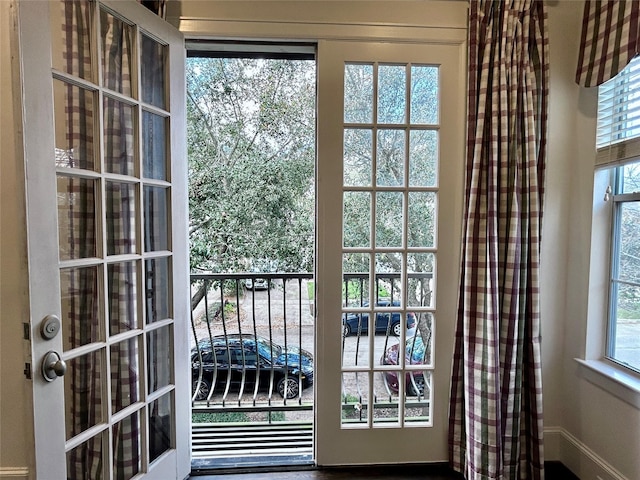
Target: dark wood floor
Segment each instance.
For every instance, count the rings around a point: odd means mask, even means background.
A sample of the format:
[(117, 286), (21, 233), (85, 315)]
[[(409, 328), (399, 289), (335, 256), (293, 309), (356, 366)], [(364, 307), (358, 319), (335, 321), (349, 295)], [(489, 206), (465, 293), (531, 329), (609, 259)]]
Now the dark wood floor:
[[(418, 465), (406, 466), (397, 466), (348, 467), (332, 468), (313, 468), (291, 471), (277, 471), (269, 472), (257, 470), (249, 473), (226, 473), (192, 476), (192, 480), (344, 480), (348, 479), (357, 480), (372, 480), (376, 479), (399, 480), (419, 479), (424, 480), (463, 480), (464, 477), (458, 474), (445, 465)], [(559, 462), (546, 462), (545, 467), (545, 480), (580, 480)]]

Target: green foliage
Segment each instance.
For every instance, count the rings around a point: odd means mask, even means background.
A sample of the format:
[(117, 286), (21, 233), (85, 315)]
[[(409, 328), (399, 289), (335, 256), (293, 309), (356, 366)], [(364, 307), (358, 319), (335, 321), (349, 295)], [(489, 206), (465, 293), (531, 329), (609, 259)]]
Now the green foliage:
[(231, 412), (201, 413), (192, 413), (192, 423), (245, 423), (251, 421), (245, 412), (235, 412), (229, 411)]
[(315, 149), (315, 67), (314, 62), (250, 59), (190, 58), (187, 63), (187, 125), (189, 172), (189, 194), (191, 266), (192, 271), (232, 272), (249, 270), (256, 259), (276, 260), (280, 271), (311, 271), (313, 258), (313, 225)]
[(270, 420), (273, 422), (282, 422), (286, 420), (285, 412), (280, 411), (270, 412)]

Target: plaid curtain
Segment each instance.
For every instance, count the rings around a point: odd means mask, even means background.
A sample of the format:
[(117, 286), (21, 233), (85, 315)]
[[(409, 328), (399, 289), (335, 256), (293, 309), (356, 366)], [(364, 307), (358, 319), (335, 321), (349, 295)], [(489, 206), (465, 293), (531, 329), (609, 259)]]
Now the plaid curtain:
[(606, 1), (587, 1), (584, 8), (583, 25), (578, 63), (576, 74), (576, 81), (579, 85), (587, 87), (597, 86), (616, 76), (631, 60), (638, 53), (640, 46), (640, 0), (608, 0)]
[(452, 466), (469, 480), (504, 479), (543, 479), (542, 397), (538, 276), (546, 147), (548, 80), (548, 44), (545, 6), (541, 0), (471, 0), (470, 4), (467, 160), (464, 238), (450, 405), (449, 453)]
[[(69, 290), (62, 292), (69, 300), (65, 313), (69, 327), (69, 343), (73, 346), (85, 345), (93, 339), (99, 326), (99, 317), (96, 295), (96, 271), (92, 268), (81, 268), (61, 272), (61, 284)], [(67, 421), (70, 436), (75, 436), (90, 426), (97, 424), (101, 418), (102, 382), (99, 357), (90, 354), (79, 357), (73, 361), (68, 388), (71, 392), (70, 403), (65, 409), (70, 417)], [(95, 105), (90, 98), (90, 92), (68, 85), (65, 92), (66, 140), (69, 150), (67, 167), (94, 169), (93, 155), (94, 135), (92, 128)], [(95, 255), (89, 247), (95, 245), (95, 191), (87, 182), (77, 178), (68, 177), (66, 184), (66, 194), (71, 199), (66, 214), (67, 218), (59, 221), (67, 225), (68, 237), (66, 241), (67, 254), (68, 258), (81, 258)], [(61, 31), (63, 61), (67, 72), (82, 78), (90, 77), (91, 67), (90, 43), (88, 38), (91, 22), (89, 4), (81, 1), (61, 1), (62, 18)], [(94, 437), (71, 451), (68, 458), (67, 475), (69, 479), (102, 478), (102, 443), (100, 437)]]
[[(74, 436), (102, 421), (102, 403), (104, 398), (101, 356), (99, 352), (75, 358), (69, 388), (72, 393), (68, 407), (70, 435)], [(84, 345), (99, 338), (98, 285), (96, 268), (79, 268), (68, 273), (69, 310), (66, 314), (70, 325), (70, 343), (74, 346)], [(92, 79), (91, 34), (91, 9), (88, 1), (60, 1), (63, 14), (62, 32), (63, 56), (66, 71), (81, 78)], [(133, 110), (124, 103), (105, 97), (103, 111), (105, 171), (123, 175), (134, 175)], [(67, 142), (70, 148), (68, 167), (95, 170), (93, 152), (87, 149), (96, 143), (92, 117), (98, 110), (88, 91), (69, 85), (66, 92)], [(69, 257), (74, 258), (93, 257), (96, 252), (85, 247), (95, 245), (95, 190), (86, 180), (69, 177), (66, 194), (73, 197), (67, 212)], [(133, 253), (135, 246), (135, 189), (126, 183), (106, 182), (107, 255)], [(110, 336), (136, 327), (136, 270), (133, 263), (114, 263), (107, 268), (108, 279)], [(101, 33), (104, 59), (103, 66), (104, 86), (115, 91), (122, 91), (122, 84), (131, 81), (129, 70), (132, 38), (121, 21), (116, 21), (109, 15), (101, 15)], [(139, 400), (137, 339), (118, 343), (111, 348), (112, 411), (116, 412)], [(139, 418), (136, 414), (113, 426), (114, 478), (127, 480), (140, 471)], [(103, 470), (103, 451), (105, 447), (100, 434), (71, 451), (68, 463), (68, 479), (102, 478)]]
[[(128, 92), (133, 77), (130, 69), (133, 50), (132, 30), (123, 22), (104, 13), (101, 17), (101, 35), (103, 47), (103, 86), (116, 92)], [(105, 171), (134, 176), (135, 145), (133, 131), (133, 112), (128, 106), (116, 101), (106, 101), (103, 107), (104, 127)], [(107, 245), (109, 254), (126, 254), (135, 252), (135, 190), (127, 183), (107, 183), (108, 214), (107, 223)], [(109, 294), (110, 336), (136, 327), (136, 270), (134, 265), (129, 263), (110, 264), (108, 270)], [(139, 400), (139, 384), (137, 340), (118, 342), (111, 350), (112, 409), (116, 412)], [(137, 474), (140, 469), (140, 418), (135, 414), (113, 426), (113, 454), (114, 478), (125, 480)]]

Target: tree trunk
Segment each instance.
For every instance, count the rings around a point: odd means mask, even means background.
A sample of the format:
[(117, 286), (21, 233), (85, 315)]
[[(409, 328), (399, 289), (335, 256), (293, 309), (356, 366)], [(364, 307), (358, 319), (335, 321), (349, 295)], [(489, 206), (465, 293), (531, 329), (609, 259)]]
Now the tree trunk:
[(203, 281), (201, 285), (198, 288), (198, 289), (191, 299), (191, 310), (194, 311), (205, 295), (206, 289), (206, 281)]

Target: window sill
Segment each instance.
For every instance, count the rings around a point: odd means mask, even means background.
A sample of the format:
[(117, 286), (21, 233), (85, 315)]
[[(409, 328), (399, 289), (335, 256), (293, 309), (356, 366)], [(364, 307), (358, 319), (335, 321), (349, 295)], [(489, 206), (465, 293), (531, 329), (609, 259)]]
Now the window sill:
[(585, 360), (576, 358), (575, 360), (581, 365), (584, 374), (584, 378), (599, 386), (614, 395), (633, 406), (640, 409), (640, 378), (628, 372), (623, 368), (602, 360)]

